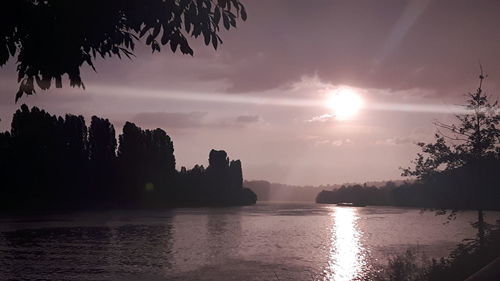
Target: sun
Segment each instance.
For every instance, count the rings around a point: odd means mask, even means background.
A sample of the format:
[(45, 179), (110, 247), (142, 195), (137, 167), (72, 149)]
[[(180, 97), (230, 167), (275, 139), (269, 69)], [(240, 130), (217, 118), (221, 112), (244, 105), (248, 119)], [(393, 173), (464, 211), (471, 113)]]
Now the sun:
[(332, 109), (334, 115), (336, 119), (341, 120), (348, 120), (353, 118), (361, 109), (363, 105), (363, 101), (360, 95), (357, 94), (354, 90), (347, 88), (341, 88), (330, 93), (326, 101), (326, 106)]

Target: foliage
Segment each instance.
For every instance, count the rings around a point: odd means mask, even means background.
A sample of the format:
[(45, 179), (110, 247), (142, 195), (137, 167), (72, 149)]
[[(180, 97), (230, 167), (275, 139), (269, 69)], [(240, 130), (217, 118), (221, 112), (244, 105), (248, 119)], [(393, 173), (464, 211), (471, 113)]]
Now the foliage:
[(426, 273), (425, 266), (425, 261), (419, 260), (418, 257), (418, 253), (416, 249), (408, 249), (404, 254), (396, 256), (389, 258), (388, 264), (386, 269), (382, 271), (385, 278), (379, 277), (380, 281), (384, 280), (391, 281), (424, 281)]
[(243, 185), (249, 188), (256, 193), (260, 201), (296, 201), (313, 202), (318, 193), (322, 188), (326, 188), (331, 187), (330, 185), (326, 186), (315, 186), (307, 185), (303, 186), (282, 184), (278, 183), (272, 183), (267, 181), (261, 180), (253, 180), (249, 181), (245, 181)]
[(465, 241), (456, 247), (447, 258), (435, 259), (429, 259), (421, 255), (413, 248), (406, 251), (405, 254), (390, 258), (388, 264), (377, 275), (373, 280), (376, 281), (394, 281), (398, 280), (415, 281), (447, 281), (464, 280), (500, 256), (500, 225), (496, 225), (491, 231), (486, 234), (486, 247), (481, 247), (474, 241)]
[[(425, 182), (411, 181), (395, 184), (390, 181), (381, 186), (363, 185), (356, 184), (350, 185), (346, 185), (330, 190), (324, 190), (317, 194), (316, 199), (316, 203), (320, 203), (335, 204), (345, 202), (349, 202), (361, 205), (401, 206), (422, 208), (439, 210), (439, 212), (443, 212), (447, 210), (474, 209), (480, 207), (484, 210), (500, 210), (500, 189), (496, 187), (500, 184), (500, 177), (489, 176), (489, 184), (473, 189), (468, 188), (465, 184), (469, 179), (468, 172), (463, 170), (471, 167), (467, 167), (447, 172), (439, 176), (433, 181)], [(500, 159), (485, 161), (481, 173), (486, 175), (490, 174), (494, 175), (500, 168)]]
[(202, 37), (206, 45), (212, 45), (215, 50), (222, 41), (220, 37), (220, 25), (227, 30), (235, 27), (238, 19), (246, 20), (247, 16), (245, 8), (239, 0), (109, 0), (105, 1), (93, 0), (75, 0), (71, 1), (59, 0), (5, 0), (2, 6), (4, 12), (0, 18), (0, 66), (5, 64), (10, 57), (17, 57), (17, 69), (20, 86), (15, 101), (25, 94), (30, 95), (35, 94), (35, 83), (42, 91), (50, 88), (53, 80), (57, 88), (62, 86), (62, 76), (67, 73), (71, 86), (84, 87), (79, 71), (84, 63), (95, 69), (94, 62), (97, 57), (132, 57), (136, 44), (140, 38), (145, 38), (145, 42), (153, 52), (161, 50), (161, 46), (168, 45), (173, 53), (179, 49), (181, 53), (194, 55), (188, 39)]
[(35, 107), (30, 110), (25, 104), (13, 115), (11, 132), (0, 133), (0, 177), (2, 181), (0, 188), (0, 209), (9, 210), (41, 210), (50, 209), (107, 208), (168, 207), (182, 205), (235, 205), (252, 204), (256, 202), (255, 194), (242, 186), (242, 172), (240, 160), (229, 161), (226, 152), (213, 150), (210, 154), (210, 165), (205, 169), (201, 166), (196, 166), (190, 171), (183, 167), (180, 172), (176, 171), (173, 142), (164, 130), (144, 130), (132, 123), (126, 122), (117, 147), (114, 127), (108, 120), (93, 116), (89, 130), (82, 116), (66, 115), (65, 118), (54, 116)]
[[(422, 148), (422, 153), (419, 153), (414, 161), (415, 167), (411, 168), (403, 169), (403, 176), (414, 176), (421, 180), (431, 180), (434, 175), (443, 171), (448, 171), (471, 164), (475, 164), (485, 159), (497, 158), (500, 157), (500, 128), (498, 127), (500, 123), (500, 109), (497, 101), (490, 102), (487, 95), (485, 95), (482, 89), (482, 82), (484, 77), (481, 73), (480, 78), (480, 84), (475, 93), (469, 93), (467, 102), (465, 106), (466, 113), (461, 115), (457, 115), (458, 124), (447, 124), (439, 122), (436, 123), (438, 131), (435, 135), (435, 143), (422, 143), (417, 144)], [(441, 130), (445, 130), (451, 134), (448, 134)]]
[[(452, 184), (457, 192), (448, 193), (450, 197), (457, 196), (463, 199), (468, 198), (451, 210), (452, 216), (458, 209), (471, 208), (478, 210), (478, 220), (477, 225), (479, 242), (484, 245), (485, 226), (483, 211), (487, 201), (492, 201), (487, 197), (498, 193), (491, 190), (498, 187), (496, 171), (491, 169), (491, 164), (497, 162), (500, 158), (500, 109), (497, 102), (490, 102), (487, 95), (482, 91), (482, 84), (485, 77), (481, 68), (481, 73), (479, 77), (479, 86), (474, 93), (469, 93), (465, 108), (467, 113), (455, 116), (459, 124), (448, 124), (436, 122), (437, 130), (434, 143), (418, 143), (422, 150), (414, 161), (415, 167), (404, 169), (402, 175), (416, 177), (419, 181), (429, 184)], [(446, 210), (442, 209), (437, 214), (445, 214)]]

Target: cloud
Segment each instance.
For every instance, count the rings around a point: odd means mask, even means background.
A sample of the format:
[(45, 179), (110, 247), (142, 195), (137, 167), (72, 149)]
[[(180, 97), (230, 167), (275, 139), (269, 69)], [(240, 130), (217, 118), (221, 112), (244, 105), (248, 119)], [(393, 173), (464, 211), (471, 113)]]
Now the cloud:
[(208, 114), (205, 112), (191, 112), (187, 113), (175, 112), (143, 112), (135, 115), (132, 120), (140, 126), (151, 128), (155, 128), (157, 127), (167, 129), (195, 128), (200, 127), (204, 125), (204, 117)]
[(260, 119), (261, 118), (257, 115), (241, 115), (236, 117), (236, 122), (239, 123), (251, 123), (258, 122)]
[(312, 123), (321, 123), (330, 122), (334, 120), (335, 118), (336, 117), (332, 114), (322, 114), (324, 115), (316, 116), (308, 120), (307, 121), (307, 122)]
[(330, 146), (337, 147), (351, 144), (354, 142), (352, 140), (348, 138), (342, 139), (332, 139), (324, 138), (314, 139), (314, 145), (317, 146)]
[[(225, 79), (230, 86), (227, 91), (241, 93), (274, 89), (298, 80), (302, 77), (316, 75), (321, 79), (332, 84), (344, 84), (364, 88), (379, 88), (401, 90), (416, 88), (437, 89), (436, 95), (455, 93), (465, 85), (473, 83), (478, 70), (477, 61), (480, 57), (483, 62), (492, 62), (499, 60), (496, 48), (500, 42), (500, 36), (494, 36), (497, 25), (494, 20), (500, 17), (500, 1), (481, 1), (481, 4), (471, 5), (470, 1), (460, 0), (454, 1), (452, 10), (446, 1), (401, 1), (397, 0), (369, 1), (319, 1), (313, 5), (301, 0), (285, 0), (267, 1), (265, 5), (257, 0), (245, 2), (250, 16), (249, 21), (239, 26), (236, 32), (224, 34), (223, 54), (217, 60), (226, 68), (217, 74), (219, 79)], [(489, 63), (487, 67), (489, 73), (500, 73), (500, 65)], [(499, 77), (489, 77), (492, 85), (500, 83)], [(477, 42), (488, 42), (488, 44), (477, 44)]]
[(137, 114), (132, 118), (132, 122), (137, 123), (137, 125), (148, 128), (162, 128), (167, 130), (174, 129), (209, 128), (243, 128), (248, 124), (258, 122), (261, 118), (257, 115), (241, 115), (234, 117), (213, 118), (206, 112), (143, 112)]
[(389, 138), (381, 140), (376, 141), (376, 144), (381, 145), (401, 145), (414, 144), (420, 141), (413, 137), (392, 137), (394, 138)]
[[(395, 92), (411, 89), (436, 90), (429, 93), (436, 97), (452, 93), (459, 94), (474, 89), (478, 70), (477, 59), (483, 60), (486, 72), (491, 74), (486, 85), (500, 85), (500, 66), (494, 63), (499, 57), (496, 46), (500, 45), (500, 36), (495, 36), (500, 10), (500, 1), (482, 1), (472, 6), (468, 0), (455, 0), (452, 9), (446, 1), (411, 0), (351, 1), (333, 1), (319, 0), (313, 5), (302, 0), (276, 0), (272, 1), (248, 0), (245, 4), (249, 14), (249, 19), (232, 32), (223, 32), (224, 43), (216, 52), (207, 47), (199, 40), (192, 40), (195, 57), (172, 54), (168, 50), (152, 55), (149, 48), (138, 46), (137, 57), (133, 60), (109, 60), (97, 62), (99, 73), (94, 73), (90, 68), (82, 70), (87, 87), (101, 82), (144, 88), (179, 90), (203, 93), (242, 93), (256, 95), (268, 95), (267, 91), (287, 87), (305, 77), (313, 77), (328, 84), (349, 86), (368, 89), (390, 89)], [(0, 75), (11, 80), (14, 89), (17, 85), (13, 59)], [(12, 102), (15, 89), (2, 93), (8, 97), (0, 103)], [(482, 45), (476, 42), (489, 42)]]
[[(496, 36), (497, 20), (500, 16), (500, 2), (477, 0), (481, 3), (473, 6), (468, 0), (457, 0), (453, 2), (453, 10), (446, 1), (411, 0), (349, 1), (336, 1), (318, 0), (314, 5), (302, 0), (276, 0), (272, 1), (248, 0), (245, 4), (249, 14), (249, 21), (241, 23), (235, 31), (222, 33), (224, 43), (216, 52), (204, 46), (202, 40), (191, 40), (196, 53), (194, 57), (172, 54), (167, 50), (153, 55), (147, 47), (138, 45), (137, 57), (133, 60), (116, 60), (96, 61), (99, 73), (94, 73), (90, 68), (82, 70), (87, 86), (103, 81), (114, 84), (132, 84), (144, 88), (179, 89), (200, 92), (210, 91), (255, 94), (289, 85), (305, 76), (315, 76), (322, 81), (335, 85), (343, 84), (363, 88), (403, 90), (410, 89), (436, 89), (432, 94), (439, 96), (459, 90), (466, 91), (475, 87), (462, 88), (476, 82), (478, 58), (483, 60), (486, 72), (491, 74), (487, 81), (488, 85), (500, 85), (500, 70), (500, 64), (492, 63), (499, 60), (497, 47), (500, 43), (500, 36)], [(14, 59), (10, 61), (0, 76), (8, 76), (13, 86), (17, 88)], [(3, 91), (2, 96), (8, 95), (1, 103), (12, 102), (15, 90)]]

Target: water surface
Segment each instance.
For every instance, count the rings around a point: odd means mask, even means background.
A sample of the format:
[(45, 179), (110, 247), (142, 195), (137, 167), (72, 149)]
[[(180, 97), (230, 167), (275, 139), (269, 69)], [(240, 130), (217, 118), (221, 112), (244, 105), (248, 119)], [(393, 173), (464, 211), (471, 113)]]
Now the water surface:
[[(315, 276), (323, 280), (347, 281), (366, 276), (376, 264), (384, 263), (388, 256), (404, 252), (407, 248), (416, 246), (431, 258), (445, 256), (461, 239), (474, 237), (474, 232), (469, 223), (475, 219), (475, 212), (461, 212), (456, 220), (446, 224), (446, 218), (429, 212), (421, 213), (419, 209), (388, 207), (338, 207), (330, 205), (295, 203), (260, 203), (254, 206), (223, 208), (189, 208), (159, 211), (131, 211), (91, 212), (31, 217), (0, 217), (0, 279), (36, 280), (276, 280), (276, 275), (281, 280), (312, 280)], [(491, 221), (500, 217), (497, 212), (487, 217)]]

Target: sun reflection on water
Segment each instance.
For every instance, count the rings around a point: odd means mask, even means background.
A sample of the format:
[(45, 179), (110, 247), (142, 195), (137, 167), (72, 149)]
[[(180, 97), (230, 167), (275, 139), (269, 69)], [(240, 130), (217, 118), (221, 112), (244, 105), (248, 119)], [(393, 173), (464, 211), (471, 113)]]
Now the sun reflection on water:
[(360, 244), (360, 232), (357, 228), (357, 223), (358, 217), (356, 208), (342, 207), (334, 207), (331, 215), (333, 218), (333, 224), (331, 230), (331, 242), (329, 254), (328, 267), (324, 281), (348, 281), (355, 280), (362, 272), (366, 264), (363, 246)]

